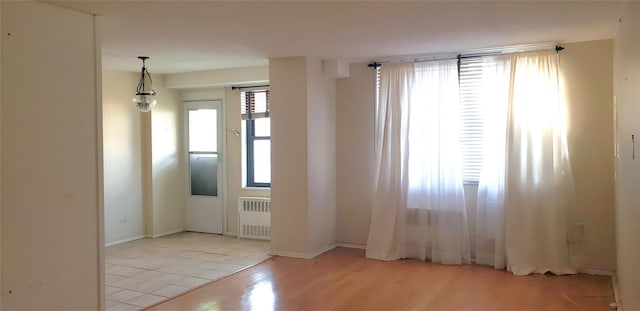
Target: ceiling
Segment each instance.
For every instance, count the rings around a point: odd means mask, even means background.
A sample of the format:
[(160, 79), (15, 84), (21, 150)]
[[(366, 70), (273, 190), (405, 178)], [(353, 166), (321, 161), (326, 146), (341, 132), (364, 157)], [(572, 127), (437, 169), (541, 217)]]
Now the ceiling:
[(344, 1), (326, 2), (297, 1), (281, 2), (260, 1), (256, 2), (231, 1), (227, 2), (187, 1), (53, 1), (53, 4), (101, 16), (103, 63), (106, 69), (136, 71), (141, 66), (136, 57), (140, 55), (151, 56), (147, 66), (154, 73), (173, 73), (261, 65), (265, 65), (271, 57), (307, 56), (360, 61), (389, 56), (449, 52), (524, 44), (584, 41), (612, 38), (615, 33), (622, 3), (615, 1), (594, 2), (590, 1), (511, 1), (495, 2), (479, 1), (469, 2), (447, 1), (410, 2), (398, 1), (348, 2)]

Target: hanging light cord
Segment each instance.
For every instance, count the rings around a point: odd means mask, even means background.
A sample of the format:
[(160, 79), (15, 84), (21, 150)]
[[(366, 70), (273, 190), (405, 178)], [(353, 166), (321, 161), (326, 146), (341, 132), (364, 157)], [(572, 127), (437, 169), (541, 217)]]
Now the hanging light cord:
[[(152, 86), (153, 84), (152, 79), (146, 68), (146, 59), (142, 59), (143, 65), (141, 73), (141, 78), (138, 85), (136, 90), (138, 94), (144, 94), (145, 90), (145, 72)], [(151, 91), (151, 95), (155, 95), (156, 93), (152, 88)]]

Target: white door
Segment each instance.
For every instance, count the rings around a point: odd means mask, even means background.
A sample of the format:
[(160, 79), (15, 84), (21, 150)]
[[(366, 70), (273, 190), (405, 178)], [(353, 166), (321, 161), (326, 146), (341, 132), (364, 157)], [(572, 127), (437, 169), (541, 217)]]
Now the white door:
[(186, 230), (191, 231), (222, 234), (224, 217), (223, 202), (222, 176), (223, 172), (222, 113), (220, 101), (199, 101), (197, 102), (185, 102), (185, 123), (187, 159), (187, 196), (185, 222)]

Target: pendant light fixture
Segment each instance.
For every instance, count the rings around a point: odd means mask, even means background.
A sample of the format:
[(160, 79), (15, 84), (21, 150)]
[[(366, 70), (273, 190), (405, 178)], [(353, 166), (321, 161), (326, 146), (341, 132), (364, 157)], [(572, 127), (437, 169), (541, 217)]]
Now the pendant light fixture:
[(156, 93), (152, 88), (152, 80), (150, 75), (146, 68), (145, 63), (148, 58), (150, 57), (142, 56), (137, 57), (142, 61), (142, 66), (140, 80), (136, 89), (136, 93), (133, 99), (133, 103), (136, 108), (137, 109), (142, 112), (149, 112), (152, 108), (156, 106), (157, 102), (155, 97)]

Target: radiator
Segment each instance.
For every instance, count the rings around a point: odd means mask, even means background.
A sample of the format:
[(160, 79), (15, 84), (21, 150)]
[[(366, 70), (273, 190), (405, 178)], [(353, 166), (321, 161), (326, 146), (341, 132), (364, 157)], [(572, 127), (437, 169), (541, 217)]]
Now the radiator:
[(271, 205), (270, 198), (254, 197), (239, 197), (238, 218), (238, 238), (247, 238), (269, 240), (271, 239), (270, 225), (271, 221)]

